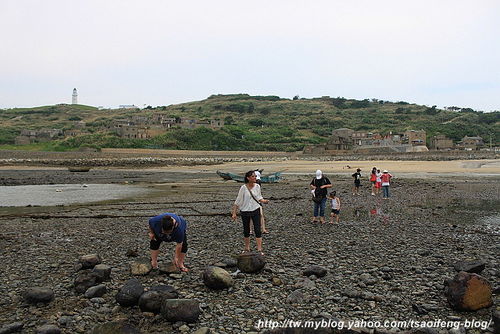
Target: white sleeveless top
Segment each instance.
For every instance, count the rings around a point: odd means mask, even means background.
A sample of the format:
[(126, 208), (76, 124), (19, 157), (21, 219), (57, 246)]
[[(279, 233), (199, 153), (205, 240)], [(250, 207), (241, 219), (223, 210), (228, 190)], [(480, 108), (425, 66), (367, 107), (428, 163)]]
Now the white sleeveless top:
[(332, 209), (334, 210), (338, 210), (339, 206), (338, 199), (336, 196), (336, 198), (331, 200)]

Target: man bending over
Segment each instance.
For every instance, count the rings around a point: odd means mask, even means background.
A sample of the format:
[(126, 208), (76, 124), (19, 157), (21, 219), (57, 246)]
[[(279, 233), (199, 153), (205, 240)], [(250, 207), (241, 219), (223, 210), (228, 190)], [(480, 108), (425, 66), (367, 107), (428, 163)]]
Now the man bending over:
[(184, 266), (184, 262), (188, 247), (187, 240), (187, 221), (182, 217), (172, 213), (164, 213), (154, 217), (149, 220), (149, 232), (151, 256), (151, 264), (154, 269), (158, 269), (158, 261), (159, 249), (161, 242), (176, 242), (176, 246), (172, 263), (181, 271), (186, 272), (189, 270)]

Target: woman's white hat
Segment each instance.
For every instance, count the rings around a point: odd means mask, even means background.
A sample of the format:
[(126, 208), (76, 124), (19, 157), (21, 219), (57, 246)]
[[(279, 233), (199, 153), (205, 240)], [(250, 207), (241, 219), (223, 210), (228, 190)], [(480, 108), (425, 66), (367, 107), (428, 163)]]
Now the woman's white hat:
[(387, 170), (383, 170), (383, 173), (388, 173), (388, 171)]
[(317, 170), (316, 173), (316, 179), (321, 179), (322, 177), (322, 172), (321, 170)]

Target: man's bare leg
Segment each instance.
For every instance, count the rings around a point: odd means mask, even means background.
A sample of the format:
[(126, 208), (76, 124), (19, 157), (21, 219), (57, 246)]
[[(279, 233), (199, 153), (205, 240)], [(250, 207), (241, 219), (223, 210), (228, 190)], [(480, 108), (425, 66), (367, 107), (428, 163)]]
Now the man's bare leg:
[(151, 264), (153, 268), (158, 268), (158, 262), (159, 250), (151, 250)]

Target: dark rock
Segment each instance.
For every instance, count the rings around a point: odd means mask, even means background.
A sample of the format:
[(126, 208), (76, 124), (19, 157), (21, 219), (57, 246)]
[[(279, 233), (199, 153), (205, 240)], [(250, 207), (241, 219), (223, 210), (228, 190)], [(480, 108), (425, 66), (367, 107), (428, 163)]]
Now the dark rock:
[(129, 279), (124, 285), (115, 296), (116, 301), (122, 306), (136, 306), (140, 297), (144, 292), (144, 289), (141, 283), (136, 279)]
[(0, 334), (7, 334), (19, 332), (23, 329), (24, 325), (23, 323), (19, 322), (14, 322), (16, 323), (7, 324), (0, 328)]
[(128, 257), (138, 257), (139, 253), (138, 255), (138, 250), (137, 248), (135, 249), (128, 249), (125, 255)]
[(327, 270), (321, 266), (313, 265), (304, 270), (303, 273), (304, 276), (309, 276), (314, 275), (317, 277), (323, 277), (327, 274)]
[(476, 260), (478, 261), (461, 261), (454, 264), (454, 268), (457, 272), (464, 271), (464, 272), (480, 274), (485, 268), (486, 264), (482, 261)]
[(59, 334), (61, 333), (61, 329), (58, 327), (54, 325), (44, 325), (36, 329), (36, 333), (39, 334)]
[(167, 274), (180, 273), (180, 271), (173, 263), (169, 263), (161, 266), (160, 265), (159, 272), (163, 274)]
[(158, 285), (160, 286), (155, 286), (150, 289), (150, 291), (157, 291), (161, 293), (165, 296), (165, 299), (174, 299), (178, 298), (179, 294), (175, 288), (169, 285)]
[(99, 255), (97, 254), (87, 254), (89, 255), (84, 255), (81, 257), (80, 257), (79, 261), (82, 265), (82, 269), (91, 269), (102, 262), (102, 261)]
[(96, 326), (92, 331), (91, 334), (141, 334), (141, 331), (131, 325), (121, 322), (116, 321), (114, 322), (108, 322), (108, 323)]
[(245, 273), (254, 273), (258, 272), (264, 268), (266, 264), (265, 257), (259, 253), (246, 253), (238, 256), (237, 261), (237, 265), (240, 270)]
[(73, 284), (75, 289), (77, 293), (83, 293), (87, 291), (87, 289), (98, 284), (98, 283), (102, 282), (101, 277), (97, 274), (93, 272), (88, 271), (84, 271), (84, 272), (79, 273), (75, 279)]
[(452, 281), (447, 281), (448, 285), (445, 290), (445, 293), (449, 303), (453, 309), (465, 311), (474, 311), (483, 308), (488, 307), (492, 305), (492, 290), (491, 285), (484, 277), (471, 273), (461, 272), (456, 275)]
[(112, 268), (110, 266), (103, 264), (97, 264), (93, 269), (93, 273), (95, 273), (99, 277), (101, 281), (105, 281), (110, 279), (111, 271)]
[(272, 277), (271, 280), (272, 285), (274, 286), (278, 286), (283, 285), (283, 281), (278, 277)]
[(232, 278), (230, 274), (225, 270), (221, 268), (213, 266), (208, 266), (205, 270), (202, 275), (204, 283), (208, 288), (215, 289), (225, 289), (231, 287), (234, 283)]
[(425, 257), (426, 256), (428, 256), (432, 253), (428, 250), (422, 249), (420, 249), (417, 251), (418, 255)]
[(194, 300), (182, 299), (168, 299), (163, 301), (161, 309), (161, 314), (166, 320), (170, 322), (174, 322), (181, 321), (189, 323), (196, 322), (201, 314), (201, 310), (198, 301)]
[(157, 314), (160, 313), (163, 300), (166, 299), (164, 294), (158, 291), (147, 291), (142, 294), (138, 300), (138, 304), (142, 312), (149, 312)]
[(301, 304), (305, 302), (306, 300), (306, 298), (304, 294), (299, 290), (295, 290), (287, 297), (286, 301), (291, 304)]
[(237, 260), (233, 258), (229, 257), (228, 258), (224, 258), (223, 260), (213, 264), (215, 266), (223, 268), (232, 268), (237, 266)]
[(26, 302), (34, 304), (39, 302), (44, 303), (48, 303), (54, 299), (54, 293), (52, 289), (45, 287), (35, 287), (25, 291), (24, 296)]
[(89, 298), (99, 297), (103, 296), (106, 292), (107, 290), (105, 285), (101, 284), (99, 285), (88, 288), (85, 293), (85, 297), (91, 299)]
[(416, 304), (412, 304), (412, 308), (417, 314), (422, 315), (427, 314), (429, 311), (422, 305)]
[(198, 329), (194, 332), (191, 334), (209, 334), (211, 333), (210, 328), (206, 327), (202, 327)]
[(151, 259), (143, 258), (130, 263), (129, 267), (130, 269), (130, 273), (133, 275), (146, 275), (150, 273), (152, 269), (152, 266), (150, 260)]

